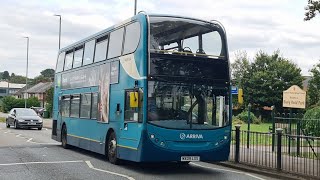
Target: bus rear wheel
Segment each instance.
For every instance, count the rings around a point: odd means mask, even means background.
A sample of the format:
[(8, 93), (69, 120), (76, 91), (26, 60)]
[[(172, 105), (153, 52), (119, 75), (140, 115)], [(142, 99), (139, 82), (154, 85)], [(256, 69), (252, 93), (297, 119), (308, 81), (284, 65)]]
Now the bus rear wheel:
[(119, 164), (120, 160), (117, 157), (117, 143), (116, 136), (114, 132), (110, 132), (112, 133), (110, 134), (108, 139), (107, 146), (106, 150), (107, 150), (106, 154), (109, 160), (112, 164)]
[(61, 137), (62, 147), (66, 149), (68, 149), (70, 147), (67, 143), (67, 128), (64, 124), (62, 128)]

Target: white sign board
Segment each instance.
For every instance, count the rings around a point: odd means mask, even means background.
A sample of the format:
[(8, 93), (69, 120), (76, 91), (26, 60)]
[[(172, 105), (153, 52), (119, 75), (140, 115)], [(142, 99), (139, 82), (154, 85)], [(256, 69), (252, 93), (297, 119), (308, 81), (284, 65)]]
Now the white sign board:
[(306, 92), (299, 87), (300, 86), (294, 85), (288, 89), (284, 91), (283, 92), (283, 107), (296, 108), (305, 109), (306, 105)]

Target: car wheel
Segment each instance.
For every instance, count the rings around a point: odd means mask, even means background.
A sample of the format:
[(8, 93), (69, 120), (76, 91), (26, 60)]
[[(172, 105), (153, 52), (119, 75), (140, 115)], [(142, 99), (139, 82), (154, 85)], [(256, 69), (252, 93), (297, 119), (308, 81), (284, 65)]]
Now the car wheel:
[(38, 130), (42, 130), (42, 127), (39, 127)]
[(116, 136), (114, 132), (112, 132), (109, 136), (106, 150), (107, 150), (106, 154), (109, 160), (112, 164), (119, 164), (120, 160), (117, 157), (117, 143)]
[(6, 127), (9, 128), (10, 128), (10, 123), (9, 125), (8, 120), (6, 120)]
[(15, 129), (19, 129), (18, 123), (15, 121), (14, 122), (14, 127)]
[(64, 124), (62, 128), (61, 137), (62, 147), (66, 149), (68, 149), (70, 147), (67, 143), (67, 128)]

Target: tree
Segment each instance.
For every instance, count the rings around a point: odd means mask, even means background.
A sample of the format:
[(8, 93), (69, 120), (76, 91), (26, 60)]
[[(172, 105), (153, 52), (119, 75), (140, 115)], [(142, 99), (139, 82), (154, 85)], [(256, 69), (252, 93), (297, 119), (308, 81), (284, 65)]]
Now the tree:
[(17, 75), (13, 75), (15, 76), (11, 76), (10, 79), (10, 83), (12, 83), (25, 84), (26, 82), (26, 77), (25, 76)]
[(49, 78), (53, 78), (54, 77), (54, 73), (55, 73), (54, 69), (46, 69), (40, 72), (40, 74), (44, 77)]
[(308, 3), (306, 7), (305, 6), (306, 13), (305, 11), (305, 16), (304, 20), (306, 21), (310, 20), (315, 17), (317, 13), (320, 13), (320, 1), (318, 0), (308, 0)]
[(8, 71), (4, 71), (2, 77), (2, 79), (4, 79), (8, 80), (10, 77), (10, 75)]
[(315, 65), (314, 66), (310, 71), (312, 75), (310, 81), (309, 81), (307, 97), (308, 106), (313, 106), (315, 105), (319, 102), (320, 98), (320, 63), (319, 63)]
[(52, 115), (53, 108), (53, 104), (54, 88), (52, 87), (46, 91), (46, 99), (45, 97), (46, 101), (46, 110), (50, 113), (48, 114)]
[(43, 76), (44, 75), (41, 75), (37, 76), (33, 79), (32, 84), (36, 84), (40, 82), (51, 82), (51, 78)]
[(297, 67), (297, 65), (293, 63), (289, 60), (284, 58), (279, 55), (281, 53), (278, 51), (274, 52), (271, 56), (261, 51), (257, 53), (253, 63), (251, 63), (247, 73), (245, 73), (243, 77), (244, 81), (243, 87), (244, 91), (244, 100), (246, 104), (250, 102), (254, 107), (270, 106), (274, 105), (278, 108), (282, 108), (282, 95), (283, 91), (287, 89), (293, 85), (297, 85), (301, 87), (303, 78), (301, 75), (301, 69)]
[(245, 81), (244, 76), (249, 72), (250, 64), (247, 55), (248, 54), (244, 51), (237, 51), (235, 55), (235, 62), (231, 64), (232, 77), (234, 84), (240, 88), (242, 88)]

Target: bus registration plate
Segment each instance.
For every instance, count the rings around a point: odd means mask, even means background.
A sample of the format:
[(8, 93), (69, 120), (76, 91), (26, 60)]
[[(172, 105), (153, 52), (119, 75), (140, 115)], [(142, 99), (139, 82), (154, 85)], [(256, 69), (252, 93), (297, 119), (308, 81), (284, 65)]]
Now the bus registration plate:
[(200, 161), (200, 156), (181, 156), (181, 161)]

